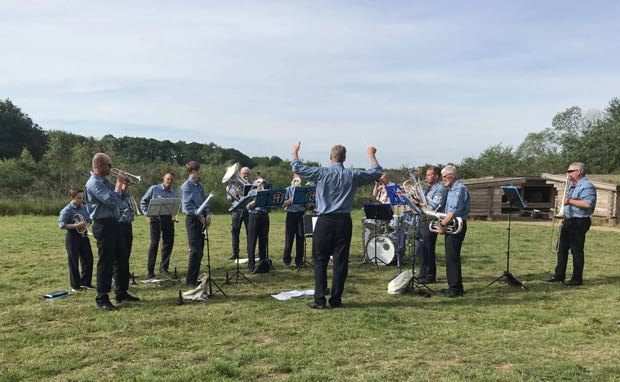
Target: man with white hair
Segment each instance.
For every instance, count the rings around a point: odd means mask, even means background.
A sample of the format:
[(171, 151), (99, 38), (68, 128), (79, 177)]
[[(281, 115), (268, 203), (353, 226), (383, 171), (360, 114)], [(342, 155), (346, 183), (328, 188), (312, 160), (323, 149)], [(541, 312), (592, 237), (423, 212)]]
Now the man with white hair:
[[(567, 190), (565, 190), (564, 207), (564, 219), (560, 228), (560, 232), (557, 259), (554, 275), (545, 281), (550, 282), (562, 282), (568, 286), (577, 286), (583, 284), (584, 252), (585, 236), (591, 225), (590, 217), (594, 211), (597, 199), (596, 188), (586, 178), (585, 164), (579, 162), (570, 163), (567, 173), (570, 179)], [(573, 271), (571, 279), (564, 283), (568, 258), (569, 248), (573, 257)]]
[(438, 233), (445, 234), (447, 226), (451, 220), (460, 217), (463, 223), (462, 230), (457, 234), (449, 234), (445, 236), (446, 273), (447, 277), (448, 289), (441, 290), (441, 295), (445, 297), (460, 297), (464, 295), (464, 290), (462, 282), (461, 263), (461, 248), (467, 229), (467, 223), (466, 221), (470, 211), (470, 199), (468, 190), (458, 179), (456, 166), (451, 165), (446, 165), (441, 172), (444, 186), (448, 189), (445, 211), (446, 215), (439, 224)]
[[(240, 234), (242, 223), (245, 227), (246, 238), (247, 238), (248, 232), (249, 217), (248, 210), (244, 208), (238, 208), (231, 212), (231, 237), (233, 254), (228, 259), (235, 260), (239, 258), (240, 246)], [(252, 184), (250, 177), (250, 169), (247, 167), (243, 167), (240, 171), (240, 176), (245, 180), (246, 184)], [(227, 199), (232, 202), (234, 201), (233, 197), (230, 194), (230, 189), (236, 185), (227, 185)], [(239, 199), (244, 195), (238, 195)]]

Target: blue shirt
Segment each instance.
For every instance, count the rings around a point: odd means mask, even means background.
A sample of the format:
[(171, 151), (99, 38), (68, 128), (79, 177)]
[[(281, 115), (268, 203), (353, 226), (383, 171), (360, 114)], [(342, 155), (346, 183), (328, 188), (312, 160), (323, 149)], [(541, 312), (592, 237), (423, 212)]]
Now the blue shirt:
[[(150, 187), (142, 198), (140, 203), (140, 207), (143, 215), (147, 216), (148, 206), (152, 198), (177, 198), (177, 193), (171, 186), (169, 190), (165, 190), (165, 189), (163, 184), (157, 184)], [(151, 219), (160, 219), (156, 216)]]
[[(247, 208), (249, 212), (250, 213), (254, 214), (263, 213), (268, 213), (269, 209), (266, 207), (250, 207), (250, 204), (248, 204)], [(248, 194), (247, 196), (256, 196), (258, 192), (258, 190), (256, 189), (252, 189)]]
[(568, 194), (568, 199), (583, 200), (590, 204), (591, 208), (585, 209), (570, 205), (565, 205), (564, 210), (565, 218), (582, 218), (591, 216), (593, 214), (597, 200), (596, 189), (592, 183), (584, 177), (575, 184), (570, 183)]
[(294, 160), (291, 164), (293, 172), (300, 175), (305, 179), (316, 182), (316, 202), (317, 206), (316, 211), (319, 215), (333, 213), (350, 213), (353, 207), (354, 197), (357, 187), (366, 184), (372, 183), (380, 178), (382, 169), (380, 165), (375, 165), (370, 169), (364, 171), (344, 168), (343, 163), (337, 163), (333, 164), (329, 167), (311, 167), (303, 165), (299, 160)]
[(440, 212), (444, 212), (446, 204), (447, 194), (448, 190), (444, 186), (437, 182), (436, 184), (428, 188), (425, 194), (426, 199), (428, 207), (435, 211)]
[[(195, 215), (196, 211), (206, 199), (206, 196), (203, 185), (197, 181), (195, 182), (189, 177), (182, 185), (180, 189), (182, 206), (182, 210), (185, 214), (190, 215)], [(207, 206), (202, 214), (209, 212), (209, 206)]]
[(448, 190), (447, 196), (446, 207), (445, 213), (452, 213), (454, 217), (461, 217), (464, 222), (467, 218), (470, 212), (470, 200), (469, 193), (466, 187), (457, 179)]
[(76, 206), (73, 202), (71, 202), (61, 210), (60, 213), (58, 222), (59, 228), (64, 228), (68, 224), (74, 224), (75, 222), (72, 218), (77, 214), (81, 215), (88, 224), (93, 223), (88, 213), (86, 206), (82, 204)]
[[(303, 204), (290, 204), (286, 209), (287, 213), (297, 213), (304, 212), (305, 210), (305, 205)], [(295, 188), (297, 187), (292, 186), (288, 186), (286, 189), (285, 196), (285, 200), (287, 200), (293, 197), (294, 196)]]
[(96, 174), (91, 171), (91, 175), (86, 184), (86, 189), (85, 198), (90, 217), (93, 220), (114, 218), (118, 220), (121, 217), (120, 202), (128, 197), (126, 194), (119, 193), (115, 191), (115, 185), (105, 178)]

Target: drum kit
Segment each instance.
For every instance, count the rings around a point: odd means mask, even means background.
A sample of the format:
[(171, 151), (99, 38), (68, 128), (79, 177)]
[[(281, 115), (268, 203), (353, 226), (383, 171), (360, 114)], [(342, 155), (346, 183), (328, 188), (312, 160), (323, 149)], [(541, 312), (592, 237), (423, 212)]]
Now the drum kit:
[(364, 247), (365, 261), (382, 265), (390, 265), (395, 259), (400, 263), (400, 257), (404, 252), (406, 239), (413, 237), (415, 230), (415, 220), (414, 215), (409, 210), (398, 215), (394, 215), (390, 221), (362, 218), (362, 238)]

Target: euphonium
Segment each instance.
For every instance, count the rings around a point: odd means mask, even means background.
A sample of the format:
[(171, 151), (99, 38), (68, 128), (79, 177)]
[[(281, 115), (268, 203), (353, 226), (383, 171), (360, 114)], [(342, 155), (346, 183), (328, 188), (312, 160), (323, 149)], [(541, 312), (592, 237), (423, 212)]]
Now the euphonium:
[(243, 193), (244, 185), (249, 184), (240, 174), (238, 170), (239, 164), (240, 163), (236, 163), (228, 167), (222, 179), (222, 183), (229, 183), (226, 190), (228, 195), (234, 199), (234, 200), (239, 201), (243, 197)]
[(120, 172), (123, 172), (127, 178), (127, 182), (130, 183), (139, 183), (141, 180), (141, 176), (137, 176), (124, 171), (117, 168), (113, 168), (110, 170), (110, 174), (115, 177), (117, 177)]

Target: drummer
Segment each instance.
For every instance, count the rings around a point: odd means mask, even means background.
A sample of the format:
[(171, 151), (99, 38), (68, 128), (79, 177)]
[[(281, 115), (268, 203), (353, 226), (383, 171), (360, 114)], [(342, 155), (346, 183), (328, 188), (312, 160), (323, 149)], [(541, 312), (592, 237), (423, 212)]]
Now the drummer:
[(385, 204), (391, 204), (390, 199), (387, 191), (385, 186), (393, 186), (395, 183), (391, 182), (389, 174), (383, 173), (378, 182), (376, 182), (373, 190), (373, 195), (378, 202)]

